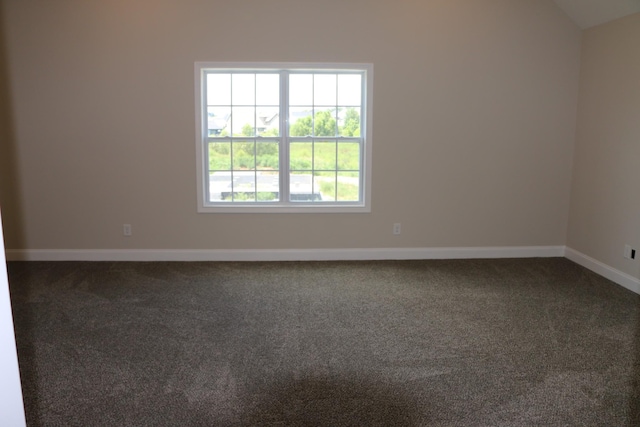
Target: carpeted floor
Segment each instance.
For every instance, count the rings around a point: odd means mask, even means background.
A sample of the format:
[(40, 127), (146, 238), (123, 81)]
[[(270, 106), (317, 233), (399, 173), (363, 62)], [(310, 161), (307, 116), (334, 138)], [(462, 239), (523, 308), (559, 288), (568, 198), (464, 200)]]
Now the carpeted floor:
[(8, 267), (28, 425), (33, 426), (593, 426), (640, 426), (640, 297), (567, 260), (542, 259), (351, 262), (230, 263), (45, 262), (9, 263)]

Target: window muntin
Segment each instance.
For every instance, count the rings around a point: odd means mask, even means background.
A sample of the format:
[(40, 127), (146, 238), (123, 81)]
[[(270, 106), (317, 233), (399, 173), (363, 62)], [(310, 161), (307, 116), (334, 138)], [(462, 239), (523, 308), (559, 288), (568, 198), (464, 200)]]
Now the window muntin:
[(367, 138), (367, 111), (371, 108), (365, 95), (370, 88), (371, 66), (282, 68), (258, 67), (231, 67), (214, 64), (196, 64), (198, 95), (201, 101), (198, 148), (203, 157), (199, 164), (199, 212), (231, 211), (248, 212), (265, 211), (369, 211), (370, 142)]

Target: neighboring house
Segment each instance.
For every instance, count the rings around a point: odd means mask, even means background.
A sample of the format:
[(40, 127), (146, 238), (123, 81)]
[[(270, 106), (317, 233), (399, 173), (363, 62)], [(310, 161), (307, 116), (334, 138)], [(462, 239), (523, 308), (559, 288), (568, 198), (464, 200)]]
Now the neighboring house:
[(258, 135), (266, 131), (267, 129), (275, 127), (277, 128), (279, 124), (279, 112), (262, 112), (258, 111), (257, 115), (256, 126), (255, 130)]
[[(255, 133), (258, 135), (273, 127), (278, 128), (279, 122), (279, 112), (264, 112), (258, 111), (256, 119)], [(208, 116), (208, 136), (217, 136), (221, 135), (222, 131), (226, 129), (230, 129), (230, 120), (232, 117), (231, 113), (223, 116)], [(253, 120), (249, 118), (245, 118), (248, 123)], [(243, 121), (245, 120), (238, 117), (235, 119)]]
[(226, 114), (225, 116), (208, 116), (208, 136), (216, 136), (220, 135), (223, 130), (228, 127), (229, 120), (231, 116)]

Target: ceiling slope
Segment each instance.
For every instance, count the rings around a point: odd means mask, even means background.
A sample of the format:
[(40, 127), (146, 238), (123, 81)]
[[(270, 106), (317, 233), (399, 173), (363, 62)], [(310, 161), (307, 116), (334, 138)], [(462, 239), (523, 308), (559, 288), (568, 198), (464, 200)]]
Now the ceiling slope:
[(566, 12), (573, 21), (583, 29), (589, 28), (598, 25), (632, 14), (640, 12), (640, 0), (554, 0), (557, 5)]

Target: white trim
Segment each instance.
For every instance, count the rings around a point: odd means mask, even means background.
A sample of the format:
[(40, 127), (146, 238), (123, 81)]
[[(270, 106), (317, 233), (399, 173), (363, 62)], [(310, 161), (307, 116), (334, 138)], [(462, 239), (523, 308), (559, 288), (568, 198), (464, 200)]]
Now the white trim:
[(241, 249), (221, 250), (121, 250), (117, 249), (61, 250), (6, 250), (7, 261), (225, 261), (299, 261), (360, 260), (390, 260), (512, 258), (557, 257), (564, 257), (640, 295), (640, 280), (568, 247), (560, 246), (525, 246), (523, 247), (455, 247), (433, 248), (358, 248), (336, 249), (279, 249), (245, 250)]
[(640, 279), (634, 277), (607, 265), (599, 261), (573, 249), (567, 247), (565, 250), (565, 257), (574, 262), (634, 292), (640, 295)]
[(244, 250), (240, 249), (222, 250), (126, 250), (110, 249), (98, 250), (94, 249), (86, 250), (7, 250), (7, 259), (13, 261), (316, 261), (339, 260), (394, 260), (427, 259), (459, 259), (504, 258), (560, 257), (564, 255), (564, 246), (535, 246), (531, 247), (479, 247), (429, 248), (358, 248), (336, 249), (280, 249)]
[(3, 240), (2, 221), (0, 217), (0, 365), (2, 381), (0, 385), (0, 409), (3, 425), (21, 427), (26, 425), (25, 415), (15, 337), (7, 273), (5, 261), (5, 254)]
[[(373, 63), (336, 63), (260, 62), (218, 62), (196, 61), (194, 65), (195, 93), (196, 139), (197, 213), (221, 213), (225, 214), (252, 213), (371, 213), (371, 200), (373, 129), (372, 123), (373, 111)], [(280, 191), (281, 199), (275, 202), (247, 203), (231, 203), (207, 202), (209, 180), (206, 150), (208, 145), (206, 142), (207, 128), (204, 121), (206, 109), (206, 88), (203, 84), (207, 69), (233, 72), (248, 71), (252, 72), (261, 71), (280, 73), (281, 77), (280, 124), (281, 168)], [(288, 88), (283, 82), (288, 80), (285, 74), (298, 71), (309, 72), (361, 72), (363, 77), (360, 111), (361, 120), (364, 124), (361, 136), (348, 139), (336, 139), (340, 141), (358, 140), (362, 148), (360, 163), (360, 200), (352, 202), (342, 201), (327, 201), (311, 203), (288, 201), (288, 176), (289, 170), (286, 147), (290, 139), (287, 126), (288, 114), (284, 114), (289, 107), (289, 102), (287, 94)]]

